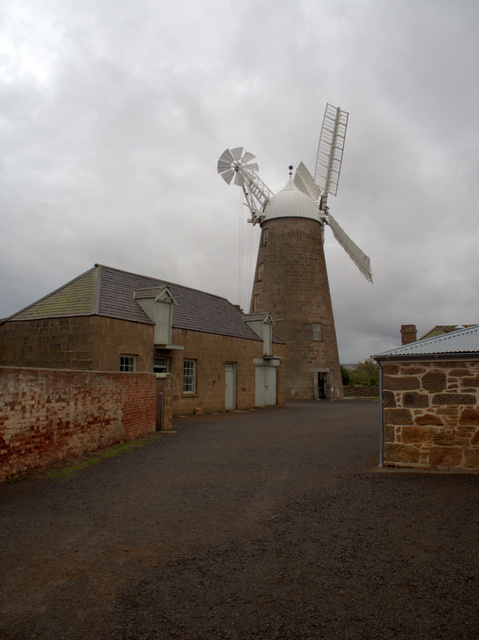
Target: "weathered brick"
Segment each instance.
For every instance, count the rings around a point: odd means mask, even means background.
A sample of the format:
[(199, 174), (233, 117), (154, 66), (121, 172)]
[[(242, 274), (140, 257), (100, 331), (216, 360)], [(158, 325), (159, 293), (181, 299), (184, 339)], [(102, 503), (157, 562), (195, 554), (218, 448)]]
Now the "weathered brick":
[(417, 464), (420, 459), (420, 451), (417, 447), (400, 444), (386, 443), (384, 447), (383, 456), (383, 460), (385, 464), (390, 463), (399, 463), (408, 464), (412, 463)]
[(413, 420), (412, 415), (410, 411), (406, 409), (384, 409), (384, 424), (401, 425), (413, 425)]
[(422, 415), (415, 417), (414, 421), (416, 425), (421, 426), (442, 426), (443, 422), (440, 417), (431, 413), (427, 413)]
[(403, 406), (406, 408), (424, 408), (428, 406), (429, 402), (429, 397), (425, 394), (421, 394), (417, 392), (407, 392), (403, 394), (402, 399)]
[(389, 391), (384, 391), (383, 394), (383, 407), (386, 408), (394, 408), (398, 405), (396, 405), (396, 400), (395, 395), (393, 392)]
[(434, 467), (438, 466), (453, 467), (457, 467), (461, 464), (462, 454), (462, 449), (459, 447), (444, 447), (434, 446), (429, 450), (428, 459), (429, 465)]
[(396, 375), (398, 374), (400, 369), (399, 365), (395, 364), (385, 363), (383, 366), (383, 374), (386, 375)]
[(428, 429), (421, 427), (413, 426), (415, 427), (403, 427), (401, 430), (401, 439), (404, 444), (427, 444), (432, 442), (433, 438), (432, 433)]
[[(140, 373), (136, 374), (104, 373), (43, 369), (19, 369), (0, 366), (0, 385), (4, 391), (0, 407), (2, 419), (2, 429), (0, 434), (5, 452), (0, 470), (0, 479), (28, 469), (46, 465), (127, 439), (135, 438), (155, 430), (156, 402), (156, 382), (154, 374)], [(9, 399), (20, 396), (25, 399), (23, 405)]]
[(384, 388), (389, 390), (396, 391), (411, 390), (415, 390), (420, 388), (420, 381), (418, 377), (414, 376), (387, 376), (383, 375), (383, 384)]
[(425, 390), (430, 391), (440, 391), (444, 390), (446, 386), (446, 382), (447, 378), (445, 373), (441, 371), (431, 371), (424, 374), (421, 379), (422, 386)]
[(470, 408), (468, 407), (463, 410), (460, 415), (459, 419), (459, 423), (465, 425), (479, 425), (479, 408)]
[(390, 425), (385, 425), (384, 430), (384, 438), (386, 442), (395, 442), (396, 436), (396, 431), (394, 426)]
[(437, 405), (476, 405), (476, 396), (468, 394), (452, 393), (440, 393), (434, 395), (432, 399), (432, 404)]
[(471, 449), (466, 449), (464, 452), (464, 467), (478, 469), (479, 467), (479, 447)]

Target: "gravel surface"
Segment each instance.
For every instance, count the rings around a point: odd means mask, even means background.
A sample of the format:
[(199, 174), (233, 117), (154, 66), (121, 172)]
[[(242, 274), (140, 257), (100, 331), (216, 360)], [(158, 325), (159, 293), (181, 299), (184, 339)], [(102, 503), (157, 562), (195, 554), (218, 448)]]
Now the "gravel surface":
[(478, 585), (479, 479), (477, 475), (377, 471), (379, 403), (369, 400), (345, 401), (292, 403), (283, 408), (176, 419), (175, 430), (157, 441), (97, 464), (60, 483), (43, 474), (0, 487), (0, 547), (2, 563), (0, 594), (0, 636), (2, 640), (107, 638), (123, 640), (178, 638), (182, 640), (319, 639), (365, 640), (369, 639), (450, 640), (479, 638)]

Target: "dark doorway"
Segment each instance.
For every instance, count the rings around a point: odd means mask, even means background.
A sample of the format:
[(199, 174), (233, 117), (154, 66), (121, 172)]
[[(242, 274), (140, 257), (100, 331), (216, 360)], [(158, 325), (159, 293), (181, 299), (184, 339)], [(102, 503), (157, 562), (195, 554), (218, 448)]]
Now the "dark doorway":
[(326, 399), (326, 393), (327, 373), (325, 372), (318, 372), (318, 398), (321, 399)]

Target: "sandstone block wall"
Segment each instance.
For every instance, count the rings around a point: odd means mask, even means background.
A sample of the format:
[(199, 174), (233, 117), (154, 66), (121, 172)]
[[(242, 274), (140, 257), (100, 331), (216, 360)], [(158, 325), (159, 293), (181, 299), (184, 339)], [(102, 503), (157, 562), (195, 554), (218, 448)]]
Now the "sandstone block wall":
[[(255, 407), (255, 369), (254, 358), (261, 358), (263, 353), (263, 342), (259, 340), (250, 340), (173, 328), (172, 340), (174, 344), (184, 345), (184, 350), (160, 351), (160, 355), (170, 358), (173, 411), (173, 415), (190, 414), (200, 407), (204, 412), (225, 411), (225, 363), (230, 362), (236, 363), (236, 408), (241, 409)], [(196, 361), (196, 391), (192, 394), (183, 392), (183, 359), (191, 359)], [(273, 353), (283, 358), (278, 370), (277, 389), (277, 402), (280, 406), (285, 404), (284, 378), (284, 345), (273, 344)]]
[(105, 371), (120, 371), (120, 354), (137, 355), (137, 371), (153, 372), (153, 326), (151, 325), (98, 316), (81, 316), (68, 318), (53, 318), (37, 320), (8, 322), (0, 325), (0, 365), (10, 366), (71, 369)]
[(388, 363), (383, 365), (383, 392), (384, 466), (394, 466), (447, 469), (479, 469), (479, 362), (428, 362), (422, 363)]
[[(320, 224), (315, 220), (293, 217), (267, 220), (262, 224), (263, 233), (258, 252), (257, 264), (250, 311), (270, 312), (277, 322), (274, 326), (274, 333), (286, 343), (286, 399), (314, 399), (313, 371), (328, 369), (332, 375), (332, 398), (337, 399), (343, 398), (343, 391), (333, 313)], [(313, 332), (313, 323), (321, 326), (321, 337), (315, 340)], [(267, 243), (263, 240), (267, 232)]]
[(38, 468), (119, 442), (136, 438), (155, 431), (156, 399), (156, 380), (154, 374), (115, 373), (0, 367), (0, 480), (30, 469)]

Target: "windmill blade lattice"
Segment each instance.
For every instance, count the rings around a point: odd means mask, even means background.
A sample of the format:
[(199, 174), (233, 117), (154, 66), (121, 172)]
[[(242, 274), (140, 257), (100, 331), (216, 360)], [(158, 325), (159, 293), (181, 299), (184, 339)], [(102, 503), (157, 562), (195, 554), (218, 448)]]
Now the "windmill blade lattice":
[(326, 107), (321, 130), (317, 154), (314, 179), (317, 185), (320, 187), (324, 194), (328, 194), (336, 195), (339, 181), (349, 113), (333, 106), (328, 103)]
[(226, 149), (220, 157), (217, 166), (218, 172), (229, 185), (235, 177), (235, 184), (242, 187), (243, 181), (241, 174), (241, 169), (251, 172), (258, 171), (258, 164), (250, 162), (256, 158), (252, 153), (245, 151), (243, 147), (239, 147), (232, 149)]
[(329, 212), (326, 219), (326, 220), (333, 232), (333, 234), (340, 245), (346, 252), (366, 279), (373, 284), (370, 262), (370, 258), (358, 247), (337, 222)]

